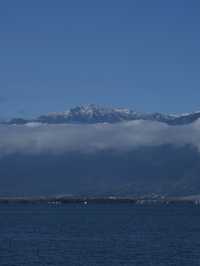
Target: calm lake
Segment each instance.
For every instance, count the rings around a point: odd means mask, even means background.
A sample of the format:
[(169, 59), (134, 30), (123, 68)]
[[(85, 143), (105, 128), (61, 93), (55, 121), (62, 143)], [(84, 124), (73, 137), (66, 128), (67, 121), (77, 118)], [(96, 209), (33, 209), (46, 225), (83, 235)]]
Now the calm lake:
[(177, 265), (184, 266), (200, 265), (200, 206), (190, 205), (146, 205), (122, 204), (90, 204), (86, 205), (82, 204), (44, 205), (43, 204), (33, 205), (10, 205), (2, 204), (0, 207), (0, 265), (15, 266), (31, 265), (43, 266), (70, 265), (74, 266), (85, 265), (91, 266), (100, 265), (111, 266), (126, 265), (149, 266), (147, 265), (160, 266)]

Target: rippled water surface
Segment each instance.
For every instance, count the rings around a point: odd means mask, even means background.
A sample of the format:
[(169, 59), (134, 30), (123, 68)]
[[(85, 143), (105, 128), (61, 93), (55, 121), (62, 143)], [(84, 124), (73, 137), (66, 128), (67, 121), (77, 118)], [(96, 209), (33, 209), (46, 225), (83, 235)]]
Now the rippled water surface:
[(184, 266), (200, 265), (200, 207), (189, 205), (180, 205), (162, 206), (156, 205), (140, 206), (128, 204), (87, 204), (89, 205), (74, 204), (53, 206), (49, 205), (6, 205), (0, 205), (0, 265), (18, 266), (47, 265), (51, 266), (62, 265), (87, 265), (91, 266), (100, 265), (113, 266), (124, 265), (165, 266), (169, 265)]

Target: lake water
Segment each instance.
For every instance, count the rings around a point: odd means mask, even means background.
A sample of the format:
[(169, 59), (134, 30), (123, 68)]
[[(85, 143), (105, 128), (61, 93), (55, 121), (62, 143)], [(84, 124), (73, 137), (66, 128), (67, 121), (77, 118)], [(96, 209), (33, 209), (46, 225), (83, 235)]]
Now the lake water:
[(81, 204), (51, 205), (6, 205), (0, 205), (0, 265), (19, 266), (25, 265), (30, 266), (34, 265), (41, 266), (71, 265), (73, 266), (86, 265), (90, 266), (101, 265), (109, 266), (128, 265), (146, 266), (150, 265), (157, 266), (161, 265), (165, 266), (169, 265), (184, 266), (200, 265), (200, 207), (191, 205), (143, 205), (143, 206), (128, 204), (91, 204), (85, 205)]

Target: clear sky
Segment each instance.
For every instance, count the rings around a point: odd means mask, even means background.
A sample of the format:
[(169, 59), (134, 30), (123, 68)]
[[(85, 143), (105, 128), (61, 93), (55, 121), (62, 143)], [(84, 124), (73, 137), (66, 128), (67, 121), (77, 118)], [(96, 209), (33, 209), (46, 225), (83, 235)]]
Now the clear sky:
[(95, 0), (36, 0), (32, 1), (22, 0), (8, 0), (0, 2), (0, 117), (21, 116), (33, 116), (52, 111), (61, 111), (75, 105), (92, 103), (108, 106), (130, 107), (137, 110), (150, 112), (155, 111), (172, 113), (193, 111), (200, 108), (200, 1), (196, 0), (103, 0), (99, 1)]

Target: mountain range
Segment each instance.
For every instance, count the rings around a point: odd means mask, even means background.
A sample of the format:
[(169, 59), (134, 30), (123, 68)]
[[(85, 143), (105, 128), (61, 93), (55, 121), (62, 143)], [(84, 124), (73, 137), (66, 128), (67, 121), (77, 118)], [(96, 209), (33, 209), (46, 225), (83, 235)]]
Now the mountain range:
[(162, 122), (171, 125), (184, 125), (192, 123), (200, 118), (200, 111), (178, 115), (171, 114), (155, 113), (143, 113), (134, 111), (129, 109), (121, 108), (115, 108), (101, 107), (91, 104), (92, 105), (77, 106), (68, 110), (64, 112), (58, 112), (50, 113), (46, 115), (42, 115), (34, 119), (15, 118), (2, 123), (7, 124), (24, 124), (32, 122), (51, 124), (79, 123), (89, 124), (100, 123), (114, 123), (126, 121), (142, 120)]
[[(32, 119), (17, 118), (1, 123), (0, 132), (0, 196), (70, 195), (96, 195), (100, 196), (107, 195), (134, 196), (154, 195), (165, 196), (187, 196), (200, 194), (200, 123), (195, 123), (200, 117), (200, 112), (178, 115), (172, 115), (157, 113), (148, 114), (136, 112), (132, 110), (119, 108), (104, 108), (93, 105), (78, 106), (61, 113), (52, 113)], [(34, 123), (33, 127), (25, 126), (30, 123)], [(142, 120), (136, 123), (128, 123), (137, 120)], [(14, 127), (7, 125), (19, 125)]]

